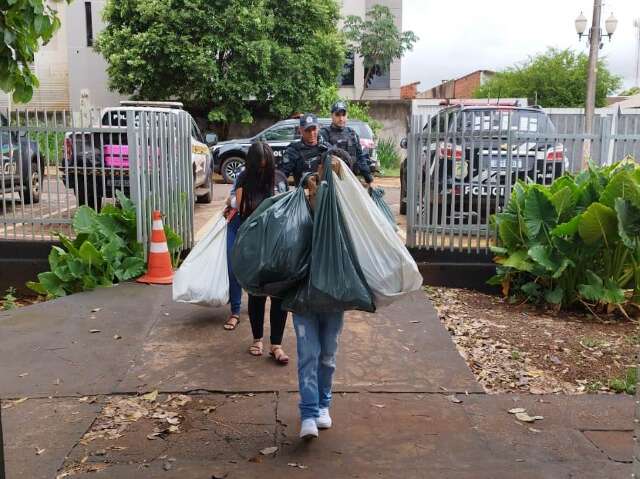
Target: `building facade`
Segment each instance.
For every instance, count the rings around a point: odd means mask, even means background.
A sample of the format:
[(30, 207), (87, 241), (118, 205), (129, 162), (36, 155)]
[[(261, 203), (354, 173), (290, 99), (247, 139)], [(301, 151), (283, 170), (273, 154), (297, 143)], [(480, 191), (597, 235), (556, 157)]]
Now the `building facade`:
[(427, 99), (431, 98), (440, 99), (464, 99), (473, 98), (475, 90), (496, 74), (489, 70), (478, 70), (456, 79), (444, 81), (440, 84), (432, 88), (418, 94), (417, 98)]
[[(48, 4), (58, 11), (62, 25), (51, 41), (36, 54), (34, 68), (41, 85), (35, 92), (31, 102), (25, 106), (41, 109), (79, 111), (118, 104), (125, 97), (109, 90), (106, 60), (93, 49), (95, 40), (104, 27), (101, 15), (107, 0), (91, 0), (67, 2), (56, 0), (47, 0)], [(364, 89), (365, 93), (363, 99), (400, 99), (400, 61), (394, 62), (386, 72), (372, 77), (367, 88), (363, 85), (365, 74), (362, 60), (350, 52), (341, 76), (338, 80), (341, 96), (348, 99), (359, 99)], [(388, 6), (395, 16), (397, 27), (402, 28), (402, 0), (343, 0), (341, 9), (343, 18), (349, 15), (365, 16), (365, 12), (377, 3)], [(10, 95), (0, 94), (0, 107), (12, 106)]]

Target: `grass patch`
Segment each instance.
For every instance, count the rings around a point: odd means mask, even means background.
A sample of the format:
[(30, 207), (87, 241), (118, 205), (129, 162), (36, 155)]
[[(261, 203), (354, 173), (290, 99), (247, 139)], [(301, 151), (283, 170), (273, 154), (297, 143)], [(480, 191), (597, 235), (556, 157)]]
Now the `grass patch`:
[(627, 369), (626, 375), (622, 378), (614, 378), (609, 381), (609, 388), (617, 393), (626, 393), (631, 395), (635, 394), (636, 390), (637, 371), (637, 367), (632, 367)]

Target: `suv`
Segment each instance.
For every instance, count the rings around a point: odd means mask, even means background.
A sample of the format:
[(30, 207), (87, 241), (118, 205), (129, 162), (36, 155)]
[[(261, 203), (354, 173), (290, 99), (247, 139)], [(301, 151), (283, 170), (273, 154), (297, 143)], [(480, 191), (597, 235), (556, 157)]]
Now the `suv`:
[[(423, 141), (421, 158), (423, 191), (427, 188), (426, 182), (430, 180), (431, 204), (438, 203), (438, 218), (442, 215), (443, 197), (447, 198), (444, 203), (448, 203), (446, 216), (456, 215), (459, 208), (466, 214), (474, 214), (486, 219), (487, 213), (494, 213), (504, 205), (508, 196), (507, 187), (521, 180), (544, 184), (563, 174), (568, 165), (564, 146), (554, 139), (556, 129), (549, 117), (540, 107), (521, 107), (513, 105), (456, 105), (444, 108), (423, 127)], [(401, 195), (400, 214), (407, 214), (407, 158), (401, 164)], [(404, 138), (400, 145), (405, 149), (408, 143)]]
[(40, 154), (38, 143), (29, 139), (25, 134), (20, 135), (15, 131), (8, 130), (9, 120), (0, 112), (0, 127), (4, 127), (0, 132), (0, 200), (7, 200), (4, 195), (11, 195), (17, 192), (23, 204), (31, 204), (40, 202), (40, 179), (43, 173), (41, 166), (44, 161)]
[[(272, 147), (278, 167), (285, 150), (293, 141), (300, 141), (299, 126), (299, 119), (286, 119), (278, 122), (254, 136), (250, 138), (232, 140), (220, 142), (212, 147), (214, 171), (221, 174), (226, 183), (233, 183), (237, 175), (243, 167), (248, 149), (253, 141), (265, 141)], [(346, 124), (358, 133), (363, 151), (368, 152), (370, 157), (370, 166), (372, 171), (379, 171), (379, 166), (376, 156), (376, 144), (373, 132), (367, 123), (359, 120), (348, 120)], [(330, 126), (331, 118), (318, 118), (321, 126)]]
[[(191, 128), (191, 151), (194, 191), (198, 203), (210, 203), (213, 198), (213, 174), (210, 147), (215, 141), (215, 135), (207, 134), (207, 139), (212, 139), (208, 145), (192, 116), (182, 110), (182, 104), (175, 102), (152, 102), (122, 101), (118, 107), (104, 109), (101, 118), (101, 127), (109, 128), (109, 132), (84, 132), (80, 131), (68, 132), (65, 137), (65, 165), (61, 167), (66, 188), (77, 190), (77, 200), (79, 205), (87, 205), (99, 211), (103, 197), (115, 197), (115, 188), (122, 189), (124, 194), (128, 196), (130, 187), (126, 113), (132, 111), (137, 122), (141, 112), (169, 112), (176, 115), (180, 113), (188, 115)], [(113, 128), (121, 128), (123, 133), (113, 133)], [(116, 175), (107, 175), (111, 171), (115, 171)], [(104, 172), (104, 182), (99, 177)]]

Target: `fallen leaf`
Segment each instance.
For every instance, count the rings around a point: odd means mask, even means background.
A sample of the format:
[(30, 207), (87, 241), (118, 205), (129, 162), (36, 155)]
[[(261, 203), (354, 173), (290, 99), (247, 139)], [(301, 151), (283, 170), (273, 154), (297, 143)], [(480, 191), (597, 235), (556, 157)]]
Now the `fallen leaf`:
[(154, 440), (158, 439), (158, 437), (163, 433), (159, 432), (155, 432), (150, 434), (149, 434), (145, 437), (149, 440)]
[(454, 395), (450, 395), (446, 397), (450, 402), (458, 404), (464, 402), (458, 398)]
[(117, 340), (122, 339), (122, 336), (118, 335), (120, 334), (115, 334), (113, 337), (114, 340)]
[(28, 376), (29, 374), (30, 373), (27, 372), (19, 374), (19, 377), (22, 377), (20, 378)]
[(303, 465), (298, 463), (292, 462), (287, 464), (287, 465), (291, 467), (295, 467), (301, 469), (308, 469), (308, 466)]
[(371, 405), (378, 408), (383, 408), (386, 406), (383, 404), (378, 404), (372, 403)]
[(526, 412), (526, 409), (522, 408), (514, 408), (507, 411), (511, 414), (524, 413)]
[(99, 333), (102, 331), (98, 329), (90, 329), (89, 332), (93, 334), (95, 333)]
[(541, 431), (537, 429), (533, 428), (529, 428), (529, 432), (530, 431), (534, 433), (540, 433)]
[(211, 406), (204, 409), (203, 410), (205, 414), (209, 414), (217, 409), (217, 406)]
[(169, 471), (172, 467), (172, 463), (167, 461), (163, 464), (163, 468), (165, 471)]
[(37, 447), (35, 448), (36, 450), (36, 455), (40, 455), (44, 453), (47, 450), (43, 448), (42, 449)]
[(151, 392), (143, 395), (142, 394), (141, 399), (148, 401), (153, 402), (157, 400), (158, 392), (158, 390), (155, 390)]
[(166, 420), (169, 424), (176, 425), (180, 423), (180, 419), (176, 417), (169, 417), (171, 418), (167, 418)]
[(535, 419), (527, 414), (528, 413), (516, 413), (515, 416), (517, 420), (530, 423), (535, 421)]
[(545, 417), (541, 416), (537, 415), (539, 416), (534, 416), (532, 417), (536, 420), (543, 420), (544, 418)]
[(60, 378), (58, 378), (52, 383), (55, 385), (60, 385), (61, 383), (61, 382)]
[(263, 455), (270, 455), (275, 453), (278, 449), (277, 445), (272, 447), (268, 447), (264, 449), (263, 449), (259, 452)]
[(93, 313), (101, 311), (102, 308), (96, 307), (98, 308), (94, 308), (90, 311)]
[(95, 451), (94, 455), (97, 456), (105, 456), (107, 453), (105, 449), (101, 449), (96, 451)]
[(411, 321), (409, 322), (411, 323), (415, 323), (413, 324), (418, 323), (419, 323), (421, 322), (417, 320), (413, 320)]

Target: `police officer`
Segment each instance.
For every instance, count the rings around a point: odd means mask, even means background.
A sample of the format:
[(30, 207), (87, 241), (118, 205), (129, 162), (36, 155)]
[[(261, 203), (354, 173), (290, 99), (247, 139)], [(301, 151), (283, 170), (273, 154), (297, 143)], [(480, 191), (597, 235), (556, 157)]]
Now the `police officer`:
[(317, 172), (323, 153), (327, 152), (327, 147), (319, 141), (319, 125), (317, 116), (311, 113), (305, 113), (300, 118), (300, 127), (301, 141), (292, 143), (285, 150), (281, 164), (279, 169), (288, 177), (293, 174), (296, 185), (298, 185), (304, 173), (311, 172)]
[(337, 101), (332, 105), (331, 112), (332, 124), (328, 127), (323, 127), (320, 131), (320, 141), (329, 145), (333, 145), (348, 152), (352, 159), (352, 161), (357, 168), (353, 168), (362, 175), (369, 187), (373, 185), (374, 178), (370, 170), (368, 153), (364, 153), (360, 144), (360, 139), (357, 133), (351, 128), (346, 126), (347, 118), (347, 104), (343, 101)]

